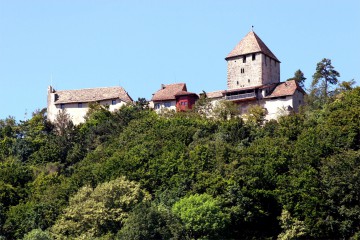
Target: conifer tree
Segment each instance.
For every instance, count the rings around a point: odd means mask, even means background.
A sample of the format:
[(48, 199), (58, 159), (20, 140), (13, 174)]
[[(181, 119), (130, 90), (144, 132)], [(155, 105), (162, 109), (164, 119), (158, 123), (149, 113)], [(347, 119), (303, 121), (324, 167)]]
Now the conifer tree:
[(304, 84), (304, 83), (307, 78), (305, 77), (303, 72), (299, 69), (293, 74), (295, 75), (291, 78), (287, 79), (287, 81), (294, 80), (303, 88), (305, 87)]

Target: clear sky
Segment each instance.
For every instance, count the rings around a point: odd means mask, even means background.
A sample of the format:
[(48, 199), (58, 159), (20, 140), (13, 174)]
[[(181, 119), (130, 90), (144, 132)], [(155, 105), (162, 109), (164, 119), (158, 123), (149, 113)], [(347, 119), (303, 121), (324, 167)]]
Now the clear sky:
[(51, 84), (59, 90), (114, 86), (122, 85), (134, 100), (140, 97), (151, 98), (153, 92), (159, 89), (161, 84), (185, 82), (189, 91), (198, 93), (226, 89), (226, 56), (254, 25), (254, 30), (281, 62), (281, 81), (293, 76), (296, 69), (301, 69), (307, 78), (306, 86), (310, 84), (317, 63), (324, 58), (330, 58), (334, 67), (341, 73), (340, 81), (348, 81), (354, 78), (358, 86), (360, 82), (360, 0), (354, 0), (275, 0), (271, 1), (265, 0), (240, 1), (236, 0), (148, 0), (11, 0), (0, 0), (0, 120), (12, 115), (19, 121), (31, 117), (32, 112), (46, 107), (47, 87)]

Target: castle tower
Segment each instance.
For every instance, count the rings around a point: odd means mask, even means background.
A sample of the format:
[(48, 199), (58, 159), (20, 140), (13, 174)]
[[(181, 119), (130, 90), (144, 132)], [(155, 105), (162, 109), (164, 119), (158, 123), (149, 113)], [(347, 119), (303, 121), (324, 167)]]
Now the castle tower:
[(228, 55), (225, 59), (227, 62), (227, 84), (228, 90), (265, 85), (280, 82), (280, 62), (276, 57), (258, 36), (251, 30), (235, 47)]

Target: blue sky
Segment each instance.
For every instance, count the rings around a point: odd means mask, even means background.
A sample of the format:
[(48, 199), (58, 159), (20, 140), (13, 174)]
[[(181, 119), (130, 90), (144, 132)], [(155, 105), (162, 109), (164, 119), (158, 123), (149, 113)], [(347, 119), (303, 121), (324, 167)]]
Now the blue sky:
[(254, 25), (254, 30), (281, 62), (281, 80), (283, 81), (292, 76), (297, 69), (302, 69), (309, 85), (317, 63), (323, 58), (330, 58), (336, 70), (341, 73), (340, 81), (356, 80), (358, 86), (360, 82), (360, 0), (304, 0), (300, 1), (280, 0), (266, 1), (254, 0), (250, 1), (228, 0), (221, 1), (201, 0), (162, 1), (156, 0), (147, 1), (97, 0), (0, 0), (0, 120), (13, 115), (18, 121), (30, 117), (32, 112), (46, 107), (47, 87), (51, 84), (58, 90), (113, 86), (123, 86), (135, 100), (139, 97), (151, 98), (151, 94), (160, 88), (161, 83), (185, 82), (191, 92), (212, 91), (226, 89), (226, 56)]

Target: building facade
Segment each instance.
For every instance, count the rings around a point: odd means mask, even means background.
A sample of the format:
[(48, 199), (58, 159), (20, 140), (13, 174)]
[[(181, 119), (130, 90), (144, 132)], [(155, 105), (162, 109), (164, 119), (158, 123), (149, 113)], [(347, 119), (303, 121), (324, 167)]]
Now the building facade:
[(123, 105), (128, 104), (133, 102), (132, 98), (129, 95), (122, 87), (115, 87), (93, 88), (89, 89), (69, 90), (56, 90), (51, 86), (48, 87), (47, 108), (47, 117), (49, 121), (54, 122), (57, 116), (60, 111), (65, 111), (70, 117), (73, 123), (77, 125), (85, 121), (85, 117), (91, 103), (98, 103), (104, 106), (108, 106), (110, 111), (114, 111), (120, 109)]
[(182, 111), (186, 111), (193, 108), (193, 106), (198, 98), (199, 98), (197, 94), (193, 93), (187, 91), (186, 83), (176, 83), (174, 84), (167, 84), (169, 85), (162, 84), (160, 89), (154, 93), (150, 102), (150, 108), (154, 108), (156, 112), (160, 112), (166, 110)]
[(278, 118), (281, 115), (287, 114), (293, 111), (298, 111), (300, 105), (303, 104), (305, 92), (294, 80), (286, 82), (280, 82), (280, 62), (278, 59), (258, 36), (255, 32), (250, 31), (235, 47), (227, 56), (225, 59), (227, 62), (227, 89), (225, 90), (207, 93), (207, 97), (213, 102), (213, 105), (222, 100), (232, 101), (238, 105), (242, 114), (246, 114), (252, 105), (258, 105), (264, 108), (267, 114), (265, 119), (269, 120)]

